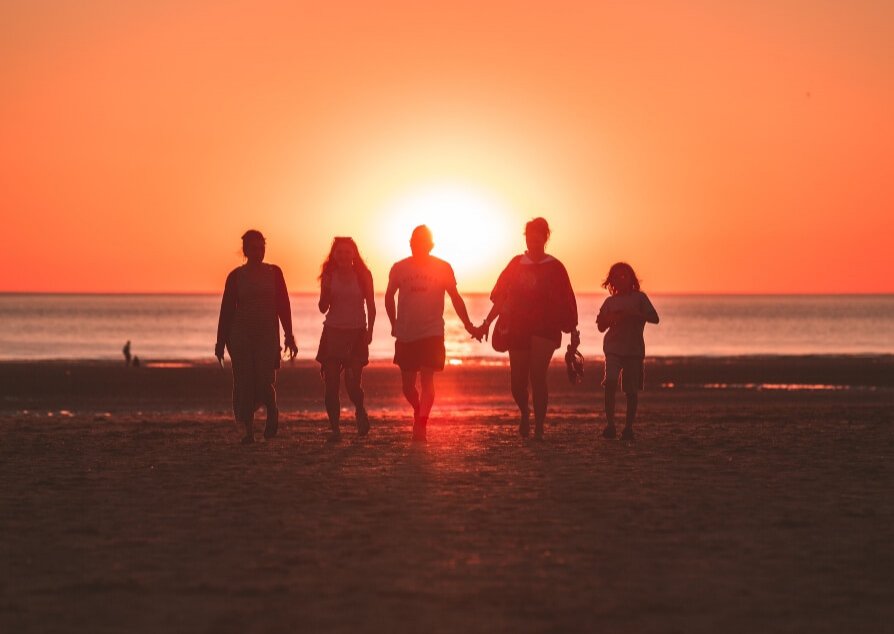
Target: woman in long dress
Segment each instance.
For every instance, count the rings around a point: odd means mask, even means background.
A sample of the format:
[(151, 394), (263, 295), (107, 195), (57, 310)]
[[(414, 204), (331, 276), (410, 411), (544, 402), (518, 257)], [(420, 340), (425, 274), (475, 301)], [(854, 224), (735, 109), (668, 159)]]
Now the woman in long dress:
[(282, 271), (278, 266), (264, 263), (266, 240), (259, 231), (249, 230), (242, 237), (242, 247), (246, 263), (232, 271), (227, 277), (220, 311), (215, 356), (222, 361), (225, 347), (231, 357), (233, 376), (233, 408), (236, 421), (244, 425), (245, 435), (240, 442), (247, 444), (254, 442), (252, 425), (255, 412), (260, 405), (265, 405), (267, 417), (264, 438), (269, 439), (276, 435), (278, 427), (278, 411), (276, 403), (275, 380), (281, 357), (279, 326), (281, 322), (285, 337), (284, 344), (291, 359), (298, 353), (293, 333), (289, 297)]
[(486, 335), (491, 323), (499, 316), (501, 321), (500, 326), (506, 329), (510, 362), (511, 392), (520, 412), (519, 434), (527, 438), (530, 429), (529, 384), (531, 388), (534, 414), (535, 439), (542, 439), (548, 400), (547, 373), (552, 356), (561, 345), (562, 332), (571, 333), (571, 345), (574, 350), (580, 344), (576, 300), (567, 271), (559, 260), (544, 251), (551, 232), (546, 219), (536, 218), (526, 224), (525, 233), (527, 249), (524, 254), (514, 257), (501, 274), (491, 294), (493, 306), (479, 331)]
[(370, 428), (361, 381), (363, 367), (368, 364), (368, 347), (372, 339), (376, 313), (372, 275), (362, 258), (354, 240), (349, 237), (335, 237), (329, 254), (322, 266), (320, 278), (321, 287), (318, 308), (326, 316), (317, 356), (325, 386), (325, 403), (331, 430), (329, 441), (340, 440), (340, 403), (339, 399), (340, 379), (343, 370), (346, 390), (355, 408), (358, 437), (366, 436)]

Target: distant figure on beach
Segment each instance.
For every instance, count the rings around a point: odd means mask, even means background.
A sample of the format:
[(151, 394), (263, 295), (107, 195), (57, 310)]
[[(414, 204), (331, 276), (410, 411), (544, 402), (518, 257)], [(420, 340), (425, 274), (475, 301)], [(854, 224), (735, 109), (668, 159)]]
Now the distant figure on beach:
[(512, 395), (520, 411), (519, 434), (526, 439), (530, 432), (530, 415), (528, 389), (530, 383), (534, 410), (535, 439), (542, 440), (548, 402), (547, 373), (553, 354), (561, 345), (562, 333), (571, 333), (571, 350), (576, 351), (580, 341), (576, 298), (566, 269), (559, 260), (545, 252), (545, 246), (552, 233), (545, 218), (535, 218), (526, 224), (525, 235), (527, 249), (525, 253), (512, 258), (498, 279), (491, 294), (492, 308), (480, 328), (478, 333), (486, 335), (492, 322), (499, 316), (493, 337), (494, 347), (509, 352)]
[(233, 374), (233, 408), (236, 421), (244, 425), (245, 435), (240, 442), (247, 444), (254, 442), (252, 425), (255, 411), (263, 403), (267, 416), (264, 437), (270, 439), (276, 435), (278, 427), (278, 411), (276, 403), (275, 379), (281, 356), (279, 323), (281, 323), (285, 337), (285, 346), (291, 359), (298, 353), (293, 333), (289, 297), (282, 271), (278, 266), (264, 263), (266, 240), (258, 230), (248, 230), (242, 237), (242, 250), (247, 262), (232, 271), (227, 277), (220, 311), (215, 356), (222, 361), (225, 348), (229, 351)]
[(131, 364), (131, 342), (132, 341), (128, 340), (122, 349), (123, 354), (125, 359), (125, 365), (128, 366)]
[[(471, 324), (464, 301), (458, 292), (455, 276), (450, 264), (430, 254), (434, 244), (431, 232), (424, 224), (413, 229), (410, 241), (412, 256), (395, 263), (390, 272), (385, 297), (386, 311), (391, 324), (392, 335), (396, 338), (394, 362), (401, 370), (403, 392), (414, 412), (413, 441), (426, 441), (427, 425), (434, 400), (434, 373), (444, 370), (445, 350), (444, 294), (449, 295), (456, 313), (469, 333), (480, 340), (481, 335)], [(417, 377), (421, 378), (421, 393), (417, 390)]]
[(645, 347), (643, 335), (645, 323), (659, 324), (659, 316), (646, 294), (640, 290), (640, 282), (631, 266), (623, 261), (612, 265), (602, 285), (610, 294), (601, 307), (597, 317), (598, 330), (605, 333), (603, 346), (605, 357), (604, 392), (604, 404), (607, 423), (602, 434), (605, 438), (612, 439), (616, 438), (615, 415), (615, 397), (620, 375), (622, 388), (627, 399), (626, 424), (621, 436), (623, 440), (634, 440), (633, 426), (638, 404), (638, 393), (644, 387), (644, 365)]
[(339, 394), (341, 373), (344, 371), (346, 389), (355, 409), (358, 436), (366, 436), (370, 428), (361, 381), (363, 367), (368, 364), (369, 350), (376, 314), (372, 274), (363, 260), (353, 239), (349, 237), (336, 237), (333, 241), (330, 251), (321, 268), (319, 310), (326, 315), (316, 360), (320, 363), (325, 389), (325, 404), (331, 430), (328, 440), (332, 442), (340, 440), (340, 405)]
[(133, 357), (132, 363), (132, 367), (140, 367), (141, 363), (139, 357), (135, 355)]

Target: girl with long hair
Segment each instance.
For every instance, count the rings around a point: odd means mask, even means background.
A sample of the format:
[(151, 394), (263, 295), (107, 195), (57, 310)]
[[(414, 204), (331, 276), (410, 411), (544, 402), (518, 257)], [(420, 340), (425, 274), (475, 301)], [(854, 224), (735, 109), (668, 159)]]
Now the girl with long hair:
[(645, 347), (643, 335), (645, 323), (659, 324), (658, 314), (648, 297), (640, 288), (640, 282), (631, 266), (625, 262), (618, 262), (612, 265), (602, 285), (610, 294), (601, 307), (597, 317), (598, 330), (605, 333), (603, 347), (605, 356), (604, 401), (606, 420), (603, 436), (609, 439), (616, 438), (615, 415), (615, 398), (619, 382), (627, 399), (626, 423), (621, 436), (623, 440), (634, 440), (633, 426), (638, 406), (638, 394), (644, 387), (644, 365)]
[(335, 237), (328, 255), (322, 266), (319, 278), (320, 284), (319, 310), (326, 315), (316, 360), (320, 363), (324, 386), (325, 405), (331, 430), (328, 440), (332, 442), (341, 440), (339, 391), (342, 371), (347, 392), (355, 408), (358, 437), (366, 436), (370, 430), (369, 418), (365, 406), (361, 380), (363, 367), (367, 365), (376, 314), (373, 280), (371, 273), (363, 260), (353, 239), (349, 237)]

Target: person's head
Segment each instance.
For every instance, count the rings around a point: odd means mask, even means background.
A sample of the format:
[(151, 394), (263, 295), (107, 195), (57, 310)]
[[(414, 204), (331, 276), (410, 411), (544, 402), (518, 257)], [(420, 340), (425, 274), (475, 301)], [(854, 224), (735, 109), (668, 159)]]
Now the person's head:
[(410, 241), (411, 250), (414, 255), (428, 255), (434, 247), (432, 232), (426, 225), (420, 225), (413, 230)]
[(321, 268), (320, 280), (324, 274), (329, 273), (336, 267), (347, 269), (352, 269), (359, 275), (368, 271), (368, 269), (359, 252), (359, 250), (354, 240), (350, 237), (335, 237), (333, 241), (328, 255)]
[(242, 250), (244, 255), (248, 261), (258, 263), (263, 261), (265, 255), (266, 241), (262, 233), (259, 231), (252, 229), (245, 232), (242, 236)]
[(611, 266), (606, 278), (602, 283), (602, 287), (607, 289), (611, 295), (615, 295), (640, 290), (640, 283), (632, 267), (628, 264), (624, 262), (617, 262)]
[(537, 217), (526, 223), (525, 232), (526, 243), (528, 250), (536, 253), (544, 251), (546, 244), (550, 237), (551, 231), (546, 220), (541, 217)]

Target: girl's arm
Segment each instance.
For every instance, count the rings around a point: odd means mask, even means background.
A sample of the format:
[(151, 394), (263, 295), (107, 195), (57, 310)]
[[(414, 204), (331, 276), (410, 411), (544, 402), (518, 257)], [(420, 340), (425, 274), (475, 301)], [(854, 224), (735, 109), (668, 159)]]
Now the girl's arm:
[(606, 309), (610, 298), (607, 298), (604, 302), (599, 311), (596, 322), (597, 324), (597, 328), (600, 333), (604, 332), (609, 328), (617, 324), (617, 314)]
[(367, 313), (367, 344), (372, 342), (376, 312), (374, 292), (374, 286), (372, 274), (368, 272), (368, 278), (367, 278), (365, 298)]
[(323, 273), (321, 280), (321, 284), (320, 295), (318, 303), (318, 307), (320, 312), (325, 314), (329, 309), (331, 301), (331, 274), (327, 273)]

